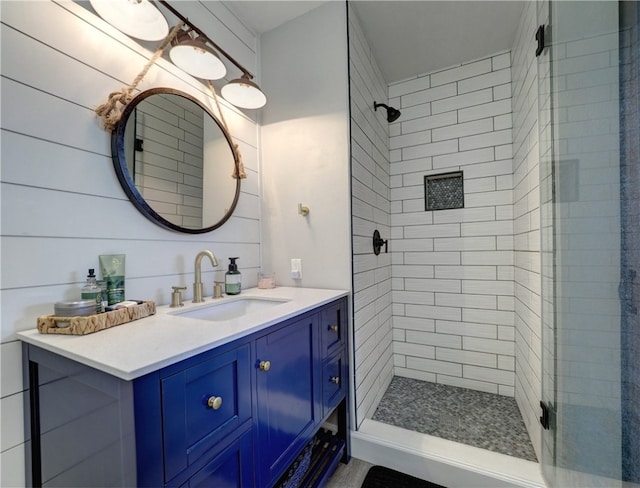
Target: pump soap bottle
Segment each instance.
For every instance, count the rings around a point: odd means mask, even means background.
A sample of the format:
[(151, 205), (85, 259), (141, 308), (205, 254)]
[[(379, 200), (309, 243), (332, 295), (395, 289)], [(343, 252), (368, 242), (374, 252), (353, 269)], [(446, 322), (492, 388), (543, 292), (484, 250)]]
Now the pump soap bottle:
[(225, 293), (228, 295), (235, 295), (240, 294), (241, 290), (241, 274), (238, 270), (237, 265), (235, 261), (240, 258), (236, 257), (231, 257), (233, 258), (229, 258), (230, 262), (228, 270), (225, 274)]
[(81, 296), (82, 300), (94, 300), (96, 303), (96, 313), (100, 313), (104, 312), (103, 308), (102, 299), (102, 292), (101, 288), (97, 285), (96, 278), (94, 273), (94, 269), (88, 269), (87, 281), (85, 285), (81, 291)]

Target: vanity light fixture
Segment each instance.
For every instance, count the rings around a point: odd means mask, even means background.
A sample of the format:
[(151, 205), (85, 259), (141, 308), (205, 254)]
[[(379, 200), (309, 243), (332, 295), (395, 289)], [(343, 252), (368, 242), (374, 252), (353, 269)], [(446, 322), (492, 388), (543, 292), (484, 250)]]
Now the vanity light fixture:
[(130, 36), (141, 40), (150, 41), (159, 41), (165, 39), (169, 32), (168, 22), (158, 8), (148, 0), (90, 0), (90, 4), (100, 17), (117, 29)]
[[(254, 76), (217, 44), (209, 38), (188, 19), (165, 0), (158, 0), (158, 3), (185, 24), (188, 28), (177, 33), (169, 53), (170, 60), (178, 67), (190, 75), (203, 80), (218, 80), (226, 75), (227, 69), (220, 55), (238, 68), (242, 73), (241, 77), (230, 81), (221, 90), (222, 96), (230, 103), (240, 108), (257, 109), (265, 105), (267, 100), (265, 95), (253, 80)], [(91, 6), (104, 20), (125, 34), (140, 40), (155, 41), (166, 40), (169, 32), (168, 21), (152, 0), (90, 0)]]
[(211, 48), (192, 30), (186, 31), (182, 30), (177, 35), (172, 42), (172, 46), (169, 52), (169, 56), (172, 62), (178, 67), (189, 74), (195, 77), (207, 80), (217, 80), (223, 78), (226, 74), (226, 67), (216, 52)]
[[(206, 46), (209, 50), (220, 54), (239, 69), (242, 73), (240, 78), (232, 80), (222, 87), (221, 92), (222, 96), (230, 103), (240, 108), (255, 109), (260, 108), (266, 104), (266, 96), (253, 80), (254, 76), (250, 73), (229, 54), (209, 38), (188, 19), (181, 14), (165, 0), (159, 0), (159, 3), (166, 8), (174, 15), (188, 26), (192, 32), (191, 38), (195, 33), (199, 41)], [(200, 76), (187, 69), (181, 68), (186, 72), (200, 78), (209, 80), (222, 78), (224, 74), (215, 79), (208, 76)], [(173, 61), (173, 47), (170, 53)], [(207, 44), (211, 46), (215, 51), (208, 48)], [(182, 67), (176, 63), (177, 67)]]
[(221, 95), (230, 103), (241, 108), (254, 109), (263, 107), (266, 103), (266, 96), (260, 89), (256, 83), (249, 78), (249, 75), (246, 71), (240, 78), (232, 80), (221, 88)]

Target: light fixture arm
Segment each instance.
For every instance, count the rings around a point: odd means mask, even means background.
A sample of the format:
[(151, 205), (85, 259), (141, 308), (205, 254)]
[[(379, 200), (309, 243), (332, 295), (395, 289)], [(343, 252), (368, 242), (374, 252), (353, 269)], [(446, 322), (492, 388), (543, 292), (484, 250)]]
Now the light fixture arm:
[(186, 25), (200, 36), (204, 42), (208, 43), (212, 46), (229, 61), (233, 64), (251, 80), (255, 77), (237, 61), (233, 57), (217, 44), (213, 41), (202, 31), (173, 7), (165, 0), (158, 0), (158, 2), (170, 11), (174, 15), (180, 19)]

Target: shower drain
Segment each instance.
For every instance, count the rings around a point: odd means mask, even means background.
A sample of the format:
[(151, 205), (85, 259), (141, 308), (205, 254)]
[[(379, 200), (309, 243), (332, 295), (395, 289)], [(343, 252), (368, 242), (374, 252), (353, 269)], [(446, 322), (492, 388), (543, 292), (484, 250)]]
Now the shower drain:
[(439, 417), (439, 424), (444, 427), (456, 428), (460, 426), (460, 420), (458, 416), (447, 414), (441, 414)]

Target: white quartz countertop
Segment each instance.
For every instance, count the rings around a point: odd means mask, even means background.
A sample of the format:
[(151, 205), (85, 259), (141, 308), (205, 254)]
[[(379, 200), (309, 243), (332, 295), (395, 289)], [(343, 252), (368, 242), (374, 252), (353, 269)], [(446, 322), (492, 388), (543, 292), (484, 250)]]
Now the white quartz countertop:
[[(263, 329), (347, 295), (347, 291), (341, 290), (278, 287), (271, 289), (249, 289), (236, 296), (228, 296), (218, 299), (207, 298), (204, 303), (194, 304), (187, 300), (181, 308), (158, 307), (155, 315), (87, 335), (42, 334), (36, 329), (19, 332), (17, 337), (21, 340), (125, 380), (131, 380)], [(217, 305), (248, 298), (279, 300), (283, 303), (228, 320), (215, 322), (176, 315), (195, 309)]]

